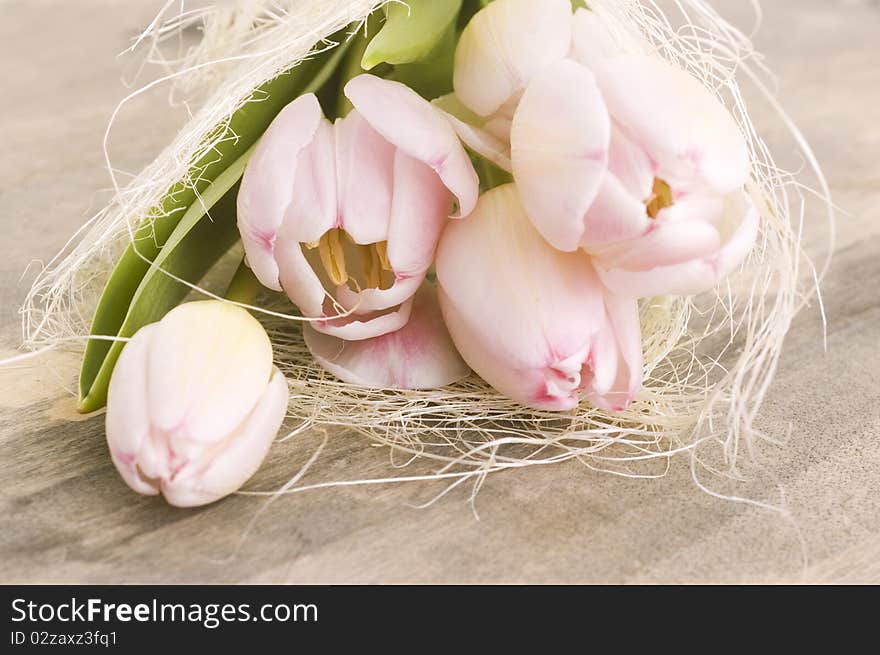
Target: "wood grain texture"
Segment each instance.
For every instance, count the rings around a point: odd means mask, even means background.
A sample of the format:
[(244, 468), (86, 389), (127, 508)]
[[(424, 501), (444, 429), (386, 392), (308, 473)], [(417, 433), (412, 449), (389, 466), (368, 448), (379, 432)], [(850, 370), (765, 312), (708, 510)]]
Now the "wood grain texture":
[[(802, 314), (793, 326), (781, 367), (763, 414), (762, 429), (778, 434), (792, 433), (783, 446), (764, 451), (765, 469), (747, 489), (754, 496), (778, 503), (780, 487), (792, 521), (760, 509), (715, 499), (693, 486), (687, 459), (673, 459), (668, 475), (660, 480), (630, 480), (594, 473), (574, 463), (498, 475), (489, 479), (476, 500), (477, 519), (462, 489), (420, 510), (443, 487), (416, 485), (357, 487), (305, 492), (272, 503), (239, 496), (198, 511), (179, 511), (127, 491), (106, 455), (102, 417), (77, 418), (71, 396), (77, 363), (73, 355), (56, 354), (26, 368), (0, 371), (0, 582), (750, 582), (880, 582), (880, 142), (880, 77), (875, 44), (880, 28), (880, 5), (868, 0), (764, 0), (765, 20), (756, 40), (778, 78), (778, 94), (813, 145), (828, 174), (841, 214), (837, 258), (824, 288), (829, 325), (829, 352), (822, 351), (822, 324), (815, 308)], [(18, 307), (34, 274), (28, 262), (50, 258), (87, 215), (106, 201), (108, 183), (99, 147), (107, 118), (126, 90), (120, 82), (126, 63), (115, 58), (160, 3), (130, 0), (6, 0), (0, 21), (0, 127), (0, 213), (4, 250), (0, 265), (0, 346), (7, 355), (18, 345)], [(161, 89), (132, 105), (112, 137), (115, 164), (135, 172), (163, 147), (185, 116), (184, 108), (168, 109)], [(388, 453), (351, 434), (333, 433), (321, 462), (304, 481), (389, 474)], [(250, 488), (273, 489), (298, 470), (322, 435), (309, 435), (276, 448)], [(756, 119), (784, 163), (800, 165), (780, 126), (759, 110)], [(746, 2), (715, 0), (721, 12), (746, 29), (754, 21)], [(824, 245), (821, 218), (812, 215), (808, 246), (817, 251)], [(801, 544), (809, 557), (804, 571)]]

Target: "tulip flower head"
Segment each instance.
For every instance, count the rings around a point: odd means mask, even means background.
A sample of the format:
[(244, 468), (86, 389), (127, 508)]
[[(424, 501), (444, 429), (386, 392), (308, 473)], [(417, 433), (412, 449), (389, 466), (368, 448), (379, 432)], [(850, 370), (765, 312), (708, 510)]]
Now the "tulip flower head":
[(513, 174), (526, 214), (544, 238), (557, 250), (589, 252), (602, 281), (619, 296), (634, 297), (663, 294), (688, 295), (708, 290), (736, 268), (748, 254), (757, 235), (758, 215), (743, 189), (750, 175), (750, 155), (739, 127), (718, 99), (687, 73), (656, 58), (621, 53), (596, 14), (582, 8), (572, 14), (569, 0), (496, 0), (476, 14), (462, 34), (455, 60), (455, 97), (438, 101), (465, 143)]
[(641, 384), (642, 366), (641, 335), (636, 300), (619, 298), (605, 290), (594, 269), (591, 258), (581, 252), (562, 252), (546, 242), (528, 220), (514, 185), (503, 185), (483, 194), (473, 215), (448, 226), (439, 245), (436, 265), (442, 312), (454, 343), (470, 367), (502, 394), (535, 409), (554, 411), (574, 409), (585, 395), (597, 406), (620, 410), (630, 403)]
[(285, 291), (306, 317), (315, 318), (314, 330), (346, 340), (362, 340), (400, 330), (409, 319), (413, 299), (432, 263), (436, 245), (448, 217), (469, 214), (477, 200), (479, 180), (455, 132), (433, 107), (404, 85), (363, 74), (350, 81), (344, 89), (355, 110), (332, 125), (324, 116), (314, 94), (302, 95), (280, 113), (261, 140), (245, 172), (238, 198), (238, 221), (249, 264), (264, 286)]
[(147, 495), (163, 494), (170, 504), (185, 507), (209, 504), (239, 489), (258, 470), (285, 417), (289, 390), (283, 375), (273, 365), (271, 343), (261, 325), (245, 309), (219, 301), (185, 303), (170, 312), (159, 322), (144, 327), (126, 344), (117, 363), (110, 383), (106, 419), (106, 432), (112, 459), (126, 483), (136, 492)]

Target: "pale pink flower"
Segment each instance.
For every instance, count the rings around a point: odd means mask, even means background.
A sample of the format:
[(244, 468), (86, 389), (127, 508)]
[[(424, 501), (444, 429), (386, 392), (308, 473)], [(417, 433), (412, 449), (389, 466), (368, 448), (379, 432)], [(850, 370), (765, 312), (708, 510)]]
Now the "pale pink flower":
[(641, 337), (636, 300), (617, 297), (604, 288), (594, 269), (591, 258), (581, 252), (562, 252), (547, 244), (526, 216), (514, 185), (503, 185), (483, 194), (472, 216), (448, 225), (438, 248), (436, 267), (442, 312), (454, 343), (470, 367), (498, 391), (523, 404), (536, 409), (555, 411), (574, 409), (584, 395), (597, 406), (613, 410), (623, 409), (631, 402), (641, 384), (642, 368)]
[(350, 81), (344, 89), (355, 110), (333, 124), (324, 117), (315, 95), (302, 96), (283, 109), (260, 141), (244, 175), (238, 199), (238, 221), (249, 264), (263, 285), (286, 293), (307, 318), (324, 319), (311, 323), (315, 330), (347, 340), (365, 339), (399, 330), (409, 319), (413, 299), (432, 263), (437, 241), (448, 217), (469, 214), (477, 200), (479, 180), (453, 129), (432, 106), (404, 85), (363, 74)]
[(147, 495), (163, 494), (169, 503), (183, 507), (206, 505), (236, 491), (256, 472), (269, 450), (286, 414), (288, 390), (284, 377), (274, 365), (270, 340), (260, 324), (248, 312), (236, 306), (218, 301), (185, 303), (168, 313), (160, 322), (141, 328), (124, 348), (115, 367), (109, 388), (105, 431), (112, 459), (126, 483), (136, 492)]
[(573, 14), (568, 0), (496, 0), (476, 15), (463, 33), (456, 54), (455, 97), (438, 101), (465, 143), (513, 174), (527, 216), (548, 242), (561, 251), (586, 250), (603, 281), (618, 295), (633, 297), (662, 294), (694, 294), (710, 289), (739, 266), (753, 245), (758, 229), (758, 215), (743, 189), (750, 174), (749, 152), (738, 126), (721, 102), (686, 72), (656, 58), (621, 54), (597, 15), (581, 8)]

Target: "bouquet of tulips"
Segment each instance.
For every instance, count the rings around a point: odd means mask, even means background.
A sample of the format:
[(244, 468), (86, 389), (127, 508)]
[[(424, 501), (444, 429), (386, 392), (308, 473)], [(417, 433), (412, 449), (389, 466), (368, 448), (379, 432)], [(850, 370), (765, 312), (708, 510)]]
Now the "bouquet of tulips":
[[(289, 409), (289, 386), (273, 359), (273, 341), (258, 319), (261, 302), (285, 296), (295, 309), (306, 349), (329, 378), (356, 388), (395, 391), (438, 389), (473, 379), (528, 412), (562, 417), (624, 412), (641, 397), (644, 369), (642, 307), (657, 297), (688, 297), (711, 290), (740, 268), (755, 244), (760, 225), (754, 194), (746, 190), (754, 171), (749, 136), (707, 84), (646, 45), (622, 38), (587, 4), (565, 0), (413, 0), (383, 6), (259, 88), (223, 127), (237, 137), (218, 141), (209, 159), (194, 163), (199, 180), (178, 183), (137, 225), (97, 304), (81, 375), (81, 408), (88, 413), (107, 405), (106, 432), (113, 461), (130, 488), (185, 507), (210, 503), (240, 488), (259, 469)], [(223, 298), (184, 302), (187, 293), (240, 239), (245, 257)]]

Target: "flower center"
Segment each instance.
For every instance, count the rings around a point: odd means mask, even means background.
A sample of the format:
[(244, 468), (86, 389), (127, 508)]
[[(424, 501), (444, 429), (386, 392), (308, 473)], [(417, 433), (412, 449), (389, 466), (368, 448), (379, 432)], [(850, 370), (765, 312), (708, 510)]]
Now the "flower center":
[(647, 212), (650, 218), (656, 219), (662, 210), (671, 206), (674, 204), (673, 199), (672, 192), (669, 184), (659, 178), (655, 178), (652, 193), (646, 203), (647, 208)]
[(387, 290), (393, 285), (395, 276), (388, 257), (386, 241), (365, 245), (357, 244), (348, 233), (341, 229), (335, 228), (325, 233), (317, 243), (304, 244), (305, 253), (310, 260), (314, 260), (314, 253), (316, 249), (320, 260), (311, 262), (318, 272), (318, 262), (326, 275), (335, 286), (348, 285), (355, 291), (372, 288)]

